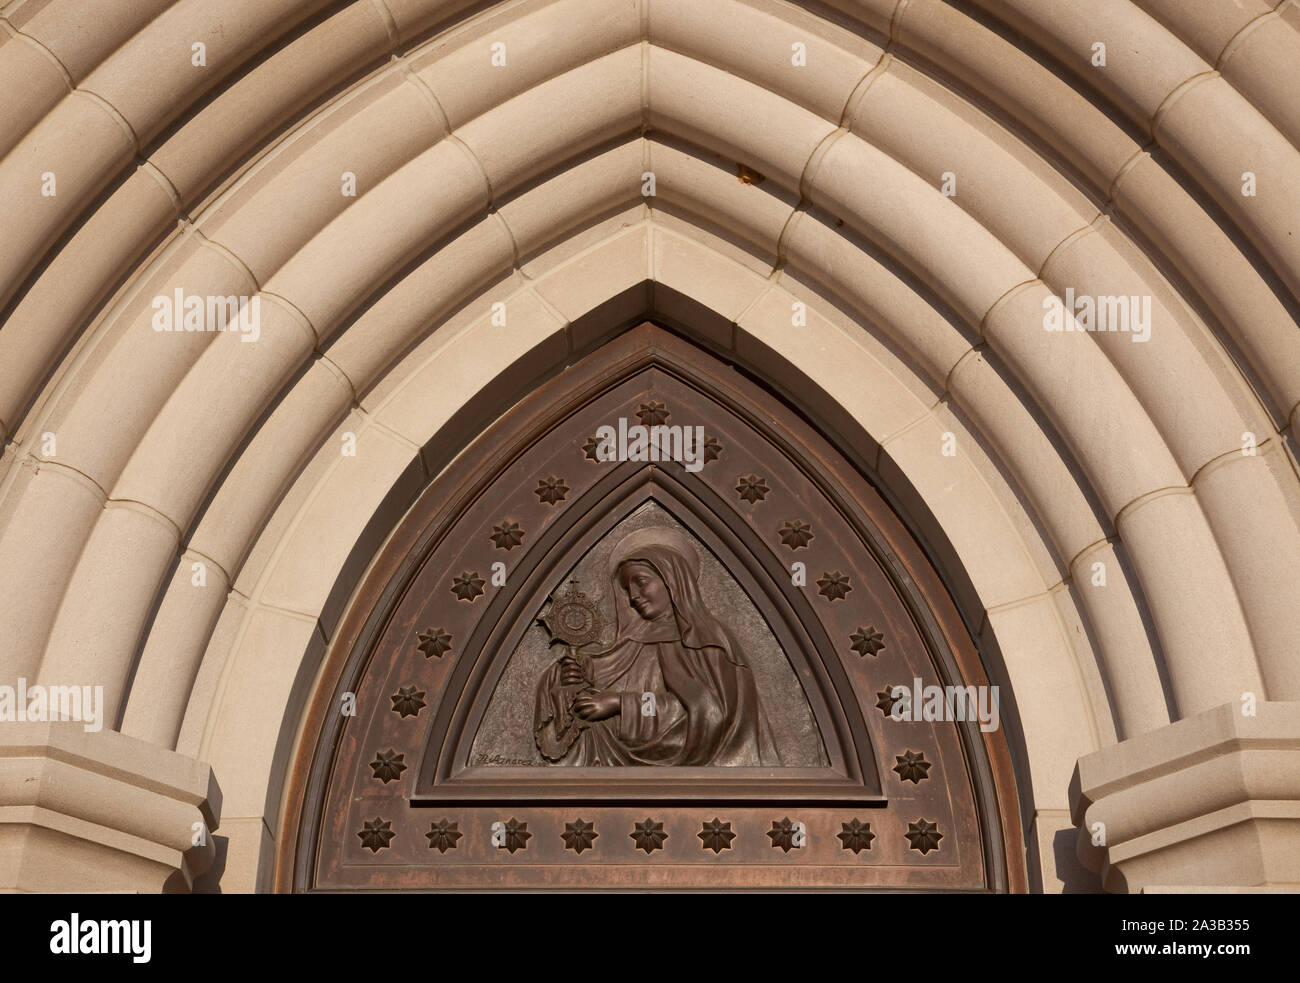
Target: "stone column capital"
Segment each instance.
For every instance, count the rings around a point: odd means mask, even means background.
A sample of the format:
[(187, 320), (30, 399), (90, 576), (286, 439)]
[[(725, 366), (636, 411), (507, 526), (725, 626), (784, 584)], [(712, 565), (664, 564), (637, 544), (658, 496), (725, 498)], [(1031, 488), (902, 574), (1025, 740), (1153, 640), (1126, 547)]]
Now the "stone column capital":
[(1105, 890), (1115, 892), (1153, 892), (1163, 890), (1300, 890), (1300, 702), (1228, 703), (1088, 755), (1077, 762), (1070, 788), (1071, 818), (1079, 829), (1077, 853), (1084, 866), (1100, 874)]
[(216, 853), (212, 834), (219, 822), (221, 793), (210, 766), (179, 753), (114, 731), (87, 732), (79, 722), (22, 722), (0, 726), (0, 890), (56, 892), (183, 892), (191, 889), (195, 878), (211, 865)]

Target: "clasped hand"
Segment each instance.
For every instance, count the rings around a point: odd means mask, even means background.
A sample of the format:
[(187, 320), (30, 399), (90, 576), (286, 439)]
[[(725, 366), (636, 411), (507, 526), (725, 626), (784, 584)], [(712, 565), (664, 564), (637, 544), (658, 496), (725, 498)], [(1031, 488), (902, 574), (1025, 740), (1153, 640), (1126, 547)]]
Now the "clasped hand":
[[(619, 693), (611, 691), (597, 692), (593, 691), (579, 695), (572, 704), (572, 711), (583, 720), (600, 720), (619, 714), (621, 710), (621, 697)], [(568, 655), (561, 659), (561, 684), (566, 685), (577, 685), (588, 682), (577, 660)]]

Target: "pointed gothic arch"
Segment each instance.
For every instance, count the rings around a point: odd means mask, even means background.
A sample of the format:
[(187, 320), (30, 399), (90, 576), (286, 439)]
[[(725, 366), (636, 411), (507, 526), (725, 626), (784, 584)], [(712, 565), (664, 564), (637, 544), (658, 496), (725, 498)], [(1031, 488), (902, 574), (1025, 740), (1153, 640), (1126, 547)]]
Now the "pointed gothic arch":
[[(216, 858), (203, 889), (269, 888), (302, 708), (360, 577), (410, 501), (504, 402), (535, 383), (529, 364), (558, 367), (628, 320), (650, 315), (764, 377), (836, 439), (925, 543), (998, 680), (1015, 686), (1021, 820), (1034, 887), (1086, 884), (1125, 888), (1298, 881), (1277, 858), (1294, 792), (1252, 784), (1240, 742), (1290, 740), (1300, 688), (1300, 621), (1292, 598), (1300, 545), (1297, 185), (1297, 0), (1220, 4), (1212, 18), (1171, 0), (1043, 5), (1032, 0), (832, 0), (826, 3), (665, 0), (377, 0), (202, 4), (148, 0), (88, 27), (72, 0), (11, 0), (0, 5), (0, 76), (15, 94), (0, 122), (0, 172), (7, 250), (0, 257), (0, 662), (9, 682), (103, 683), (107, 714), (98, 736), (22, 732), (4, 749), (30, 771), (0, 804), (48, 811), (18, 825), (14, 887), (49, 889), (82, 882), (42, 859), (84, 849), (105, 889), (187, 885)], [(1152, 298), (1152, 337), (1042, 331), (1043, 304), (1069, 291)], [(216, 332), (155, 333), (150, 301), (176, 292), (261, 298), (260, 342)], [(69, 799), (39, 778), (73, 747), (89, 792)], [(1240, 790), (1230, 810), (1212, 794), (1175, 806), (1165, 785)], [(1130, 40), (1103, 72), (1089, 61), (1097, 32)], [(1193, 763), (1223, 754), (1239, 770), (1231, 781), (1197, 780)], [(1207, 828), (1234, 840), (1228, 864), (1203, 864)], [(222, 37), (202, 72), (176, 38)], [(485, 63), (488, 40), (508, 43), (509, 71)], [(219, 817), (218, 835), (193, 845), (189, 825)], [(1265, 705), (1257, 720), (1233, 712), (1244, 693)], [(958, 456), (940, 463), (933, 450), (950, 433)], [(1093, 820), (1123, 834), (1095, 847)], [(497, 304), (510, 309), (509, 331), (488, 319)], [(807, 44), (807, 65), (790, 64), (794, 39)]]
[[(1015, 817), (1019, 808), (1005, 728), (967, 721), (894, 719), (880, 694), (916, 678), (937, 686), (990, 686), (976, 647), (924, 553), (871, 485), (826, 439), (773, 393), (697, 346), (649, 322), (612, 339), (527, 394), (466, 447), (409, 509), (360, 588), (318, 682), (286, 801), (302, 805), (289, 813), (280, 879), (298, 890), (624, 884), (633, 822), (646, 810), (666, 824), (677, 874), (647, 874), (646, 886), (812, 886), (1008, 890), (1024, 883)], [(470, 755), (488, 708), (544, 603), (582, 559), (649, 503), (674, 517), (755, 604), (757, 628), (769, 628), (793, 671), (765, 694), (769, 714), (787, 714), (797, 700), (806, 700), (827, 758), (821, 766), (690, 768), (553, 768), (514, 733), (525, 757), (494, 760)], [(582, 449), (597, 422), (632, 413), (658, 406), (659, 420), (695, 421), (712, 440), (713, 458), (692, 471), (679, 460), (600, 461)], [(737, 835), (766, 844), (766, 813), (774, 830), (793, 813), (819, 845), (776, 869), (702, 852), (694, 828), (725, 812)], [(569, 813), (597, 816), (605, 848), (582, 857), (559, 844)], [(843, 597), (809, 579), (796, 587), (786, 562), (801, 550), (850, 585)], [(507, 814), (540, 840), (508, 851), (489, 848), (489, 829)], [(802, 516), (821, 544), (790, 547), (778, 534), (777, 519)], [(479, 572), (504, 555), (511, 558), (504, 584), (490, 586)], [(512, 526), (521, 550), (494, 548), (487, 529)], [(907, 836), (932, 825), (940, 838), (914, 851)], [(560, 471), (560, 501), (533, 500), (545, 487)], [(461, 835), (449, 841), (425, 833), (431, 819)], [(455, 573), (463, 566), (478, 583), (458, 593)], [(384, 841), (363, 839), (374, 823), (386, 824)], [(852, 823), (870, 837), (840, 842)], [(356, 716), (337, 712), (355, 698)]]

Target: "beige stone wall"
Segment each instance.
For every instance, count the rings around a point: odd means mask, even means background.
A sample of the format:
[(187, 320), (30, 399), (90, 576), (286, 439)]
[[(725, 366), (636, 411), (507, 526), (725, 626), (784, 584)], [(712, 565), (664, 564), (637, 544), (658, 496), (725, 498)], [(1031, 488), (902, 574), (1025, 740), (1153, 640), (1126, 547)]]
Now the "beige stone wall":
[[(75, 842), (104, 888), (184, 888), (214, 859), (184, 860), (192, 822), (220, 823), (223, 850), (201, 888), (267, 889), (299, 711), (376, 537), (433, 474), (423, 454), (467, 400), (522, 360), (539, 374), (589, 347), (604, 330), (646, 314), (672, 323), (784, 385), (808, 377), (810, 411), (849, 413), (871, 440), (864, 462), (944, 557), (995, 676), (1015, 692), (1019, 780), (1034, 886), (1116, 889), (1297, 884), (1277, 844), (1294, 841), (1300, 790), (1264, 781), (1221, 803), (1177, 751), (1216, 746), (1224, 727), (1294, 746), (1300, 686), (1300, 493), (1293, 426), (1300, 417), (1300, 2), (1029, 0), (832, 0), (835, 20), (777, 0), (519, 0), (466, 15), (467, 0), (364, 0), (328, 7), (320, 0), (120, 0), (90, 20), (74, 0), (0, 3), (0, 229), (0, 684), (103, 685), (107, 727), (54, 724), (38, 739), (0, 722), (0, 761), (39, 775), (58, 747), (77, 745), (79, 773), (122, 807), (91, 816), (77, 797), (51, 805), (0, 781), (0, 887), (60, 890), (69, 884), (46, 858)], [(1044, 331), (1044, 300), (1065, 294), (1151, 298), (1150, 334)], [(154, 298), (183, 294), (258, 297), (260, 334), (154, 331)], [(1151, 785), (1136, 763), (1153, 754), (1187, 798), (1177, 816), (1122, 804), (1124, 789)], [(1071, 832), (1109, 802), (1121, 812), (1098, 847)], [(1203, 866), (1210, 832), (1235, 839), (1237, 863)], [(171, 804), (142, 826), (135, 790), (175, 774), (149, 793)], [(1262, 709), (1241, 717), (1245, 693)]]

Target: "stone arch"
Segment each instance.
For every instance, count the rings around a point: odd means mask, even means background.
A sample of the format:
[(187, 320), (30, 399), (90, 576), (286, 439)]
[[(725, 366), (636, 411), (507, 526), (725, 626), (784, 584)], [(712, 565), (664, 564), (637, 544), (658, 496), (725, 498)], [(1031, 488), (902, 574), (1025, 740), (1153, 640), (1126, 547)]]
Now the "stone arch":
[[(5, 673), (51, 683), (102, 679), (112, 728), (134, 740), (211, 764), (224, 791), (233, 885), (254, 887), (269, 868), (293, 716), (371, 542), (423, 482), (479, 390), (527, 357), (558, 366), (615, 326), (649, 315), (686, 329), (785, 387), (813, 384), (810, 412), (861, 427), (863, 461), (946, 560), (963, 612), (1018, 694), (1033, 799), (1023, 817), (1040, 856), (1070, 824), (1067, 784), (1076, 760), (1252, 694), (1273, 703), (1300, 699), (1299, 628), (1288, 586), (1300, 559), (1293, 424), (1300, 409), (1297, 346), (1296, 148), (1294, 0), (1201, 19), (1160, 0), (1113, 5), (1096, 24), (1072, 6), (1048, 22), (1029, 0), (959, 6), (928, 0), (833, 3), (834, 19), (797, 6), (735, 1), (715, 22), (689, 2), (513, 4), (467, 16), (464, 2), (248, 3), (217, 13), (158, 0), (87, 36), (67, 3), (12, 2), (1, 9), (0, 71), (25, 83), (5, 130), (0, 175), (12, 245), (0, 262), (0, 617), (6, 628)], [(261, 338), (152, 332), (152, 299), (174, 291), (261, 298)], [(1043, 301), (1065, 292), (1152, 297), (1152, 338), (1042, 331)], [(1122, 32), (1133, 46), (1099, 73), (1089, 61), (1095, 32)], [(205, 37), (222, 28), (206, 71), (175, 38)], [(368, 470), (349, 470), (337, 449), (343, 433), (356, 435)], [(512, 69), (493, 72), (485, 48), (504, 41)], [(789, 40), (808, 38), (808, 70), (790, 65)], [(962, 453), (946, 464), (932, 450), (950, 432)], [(343, 171), (358, 175), (357, 198), (339, 193)], [(509, 330), (491, 324), (491, 303), (506, 304)], [(795, 304), (805, 304), (807, 336), (791, 330)], [(956, 197), (937, 191), (943, 173), (957, 175)], [(1091, 588), (1094, 563), (1105, 565), (1107, 588)], [(1268, 193), (1240, 193), (1246, 170)], [(47, 170), (61, 190), (39, 194)]]

